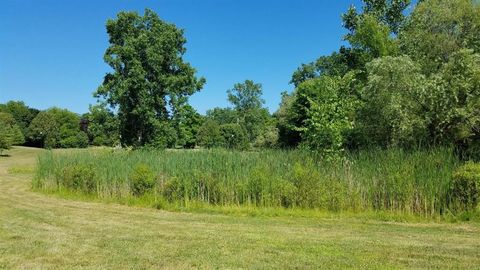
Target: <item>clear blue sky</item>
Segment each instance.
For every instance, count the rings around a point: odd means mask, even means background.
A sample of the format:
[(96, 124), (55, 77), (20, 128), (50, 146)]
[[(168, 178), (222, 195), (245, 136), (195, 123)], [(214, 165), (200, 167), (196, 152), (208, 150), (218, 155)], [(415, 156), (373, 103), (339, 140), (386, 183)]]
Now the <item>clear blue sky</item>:
[(152, 8), (163, 19), (185, 29), (187, 53), (185, 57), (207, 81), (203, 90), (191, 97), (190, 103), (202, 113), (211, 107), (227, 107), (226, 92), (234, 83), (249, 79), (263, 84), (265, 104), (272, 112), (276, 110), (280, 101), (280, 93), (285, 90), (292, 91), (292, 86), (288, 84), (292, 73), (301, 63), (313, 61), (321, 55), (329, 54), (342, 44), (343, 31), (340, 15), (352, 4), (360, 6), (359, 0), (160, 0), (155, 1), (121, 0), (78, 0), (74, 1), (60, 0), (0, 0), (0, 104), (10, 100), (23, 100), (30, 106), (42, 109), (54, 106), (66, 108), (78, 113), (88, 112), (88, 105), (97, 102), (91, 95), (100, 84), (109, 67), (103, 62), (103, 54), (108, 45), (105, 23), (108, 18), (114, 18), (120, 10), (135, 10), (143, 13), (144, 8)]

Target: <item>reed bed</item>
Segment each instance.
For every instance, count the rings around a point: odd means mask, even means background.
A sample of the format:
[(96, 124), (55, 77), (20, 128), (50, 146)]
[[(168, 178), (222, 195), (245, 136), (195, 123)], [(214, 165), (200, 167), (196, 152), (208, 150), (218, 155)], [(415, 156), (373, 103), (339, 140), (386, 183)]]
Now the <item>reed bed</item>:
[(34, 188), (52, 191), (71, 190), (102, 198), (118, 198), (141, 197), (149, 198), (157, 204), (172, 203), (183, 205), (194, 202), (225, 206), (241, 206), (297, 208), (315, 209), (331, 211), (355, 211), (372, 210), (391, 211), (427, 215), (443, 214), (448, 210), (448, 196), (453, 171), (460, 163), (451, 149), (437, 148), (429, 150), (406, 151), (398, 149), (361, 151), (349, 154), (342, 160), (333, 162), (324, 160), (313, 153), (299, 150), (268, 150), (245, 152), (221, 150), (141, 150), (135, 151), (104, 149), (95, 149), (45, 152), (39, 156), (36, 176), (33, 182)]

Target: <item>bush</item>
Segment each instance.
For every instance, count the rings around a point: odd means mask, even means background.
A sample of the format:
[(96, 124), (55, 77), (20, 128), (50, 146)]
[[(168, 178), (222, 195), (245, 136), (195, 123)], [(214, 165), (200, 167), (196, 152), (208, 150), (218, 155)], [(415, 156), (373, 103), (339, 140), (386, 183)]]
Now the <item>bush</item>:
[(141, 164), (136, 166), (130, 176), (130, 189), (134, 196), (140, 196), (152, 190), (155, 185), (155, 175), (149, 166), (144, 164)]
[(245, 131), (240, 124), (226, 124), (220, 126), (220, 131), (224, 141), (225, 145), (224, 145), (226, 148), (243, 150), (248, 148), (248, 140), (247, 135)]
[(76, 191), (81, 191), (87, 193), (93, 193), (96, 188), (96, 184), (95, 173), (92, 167), (87, 165), (71, 165), (63, 168), (57, 175), (57, 184), (61, 185), (68, 189)]
[(181, 201), (185, 199), (185, 187), (182, 183), (178, 178), (172, 178), (165, 182), (162, 188), (162, 195), (170, 202)]
[(86, 148), (88, 145), (88, 136), (83, 132), (81, 131), (76, 134), (72, 136), (67, 137), (61, 140), (60, 143), (61, 147), (66, 148)]
[(466, 211), (471, 210), (476, 208), (479, 202), (480, 196), (480, 163), (469, 162), (460, 167), (454, 172), (452, 180), (451, 193), (451, 198), (454, 210)]

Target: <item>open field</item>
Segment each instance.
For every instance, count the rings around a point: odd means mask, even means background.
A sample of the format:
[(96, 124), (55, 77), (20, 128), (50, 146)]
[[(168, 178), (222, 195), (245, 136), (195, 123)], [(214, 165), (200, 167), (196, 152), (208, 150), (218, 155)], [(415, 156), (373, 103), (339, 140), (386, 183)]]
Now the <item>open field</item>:
[(73, 201), (31, 192), (32, 170), (39, 150), (16, 148), (8, 152), (12, 156), (0, 158), (0, 268), (13, 269), (79, 269), (211, 268), (342, 268), (386, 269), (405, 268), (441, 268), (474, 269), (480, 265), (480, 225), (476, 223), (459, 223), (455, 224), (427, 222), (406, 223), (386, 222), (358, 217), (339, 216), (334, 218), (253, 217), (189, 213), (175, 213), (145, 208), (128, 207), (119, 205)]

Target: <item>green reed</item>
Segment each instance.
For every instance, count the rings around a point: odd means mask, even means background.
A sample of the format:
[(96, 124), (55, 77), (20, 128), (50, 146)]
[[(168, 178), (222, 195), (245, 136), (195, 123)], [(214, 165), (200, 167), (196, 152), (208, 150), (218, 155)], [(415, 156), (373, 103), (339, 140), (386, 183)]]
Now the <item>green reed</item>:
[(178, 150), (152, 151), (144, 150), (134, 151), (103, 149), (57, 151), (48, 151), (39, 156), (37, 171), (33, 184), (35, 188), (49, 190), (62, 190), (70, 188), (64, 182), (66, 168), (81, 166), (93, 172), (96, 186), (93, 195), (104, 198), (128, 198), (133, 196), (130, 183), (135, 169), (140, 164), (150, 169), (155, 176), (155, 186), (146, 196), (157, 202), (167, 202), (185, 205), (192, 202), (200, 202), (215, 205), (230, 206), (228, 205), (266, 207), (304, 208), (337, 211), (381, 210), (428, 215), (443, 214), (448, 206), (447, 197), (453, 171), (460, 163), (450, 149), (438, 148), (428, 150), (405, 151), (398, 149), (362, 151), (354, 154), (349, 154), (343, 159), (335, 162), (323, 160), (314, 153), (300, 150), (267, 150), (247, 152), (220, 150)]

